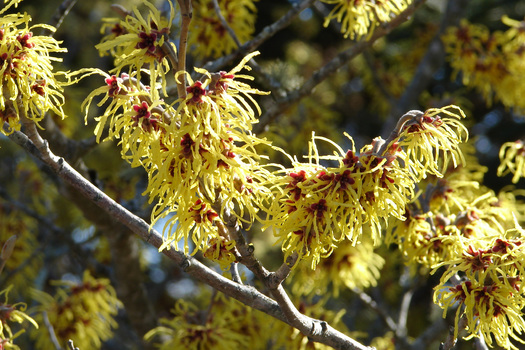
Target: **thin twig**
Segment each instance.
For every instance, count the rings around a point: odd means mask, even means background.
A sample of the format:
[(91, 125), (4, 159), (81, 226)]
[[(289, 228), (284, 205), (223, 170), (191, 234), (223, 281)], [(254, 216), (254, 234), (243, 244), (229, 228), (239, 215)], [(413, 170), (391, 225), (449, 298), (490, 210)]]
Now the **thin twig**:
[[(258, 74), (262, 81), (261, 84), (265, 85), (271, 89), (274, 96), (283, 97), (285, 92), (283, 91), (282, 86), (278, 81), (269, 75), (265, 73), (260, 65), (253, 58), (247, 63), (252, 67), (256, 74)], [(220, 7), (217, 0), (213, 0), (214, 9), (222, 25), (227, 31), (236, 44), (239, 49), (242, 45), (235, 32), (228, 23), (225, 18), (222, 14)]]
[(407, 326), (408, 313), (411, 301), (414, 293), (414, 289), (412, 288), (405, 292), (403, 296), (402, 302), (400, 308), (397, 326), (396, 333), (397, 338), (406, 338), (407, 332), (406, 324)]
[(68, 342), (68, 350), (81, 350), (77, 347), (75, 347), (73, 340), (69, 339)]
[[(50, 21), (49, 24), (53, 27), (58, 30), (58, 29), (61, 25), (63, 21), (75, 4), (76, 4), (77, 0), (64, 0), (61, 4), (57, 9), (54, 15)], [(44, 31), (45, 35), (51, 36), (55, 35), (53, 34), (55, 33), (47, 29)]]
[(295, 17), (306, 8), (310, 7), (315, 0), (304, 0), (298, 3), (297, 3), (284, 15), (275, 22), (267, 26), (256, 36), (251, 40), (245, 43), (237, 50), (233, 53), (222, 57), (214, 61), (208, 62), (203, 68), (211, 72), (215, 72), (239, 57), (253, 51), (263, 43), (281, 30), (288, 26)]
[(435, 341), (438, 340), (447, 329), (447, 323), (444, 318), (439, 318), (428, 327), (411, 345), (409, 349), (414, 350), (428, 349), (430, 344)]
[(374, 58), (370, 52), (370, 50), (365, 50), (363, 53), (364, 60), (371, 75), (373, 81), (375, 85), (383, 96), (388, 102), (390, 106), (395, 105), (396, 101), (390, 92), (386, 88), (384, 83), (381, 79), (377, 73), (377, 71), (374, 66)]
[(232, 263), (230, 268), (230, 272), (232, 276), (232, 280), (237, 283), (242, 284), (242, 280), (239, 274), (238, 267), (238, 263), (234, 262), (235, 263)]
[(371, 296), (360, 290), (354, 287), (353, 292), (356, 293), (360, 300), (363, 302), (378, 314), (380, 317), (388, 327), (392, 331), (396, 332), (398, 327), (397, 325), (390, 315), (386, 312), (386, 308), (383, 306), (378, 304)]
[(50, 322), (46, 311), (43, 311), (42, 313), (44, 326), (48, 332), (51, 342), (55, 348), (57, 350), (62, 350), (62, 348), (57, 338), (53, 327)]
[(394, 128), (390, 133), (389, 137), (381, 143), (379, 149), (375, 152), (380, 156), (384, 155), (384, 154), (390, 146), (393, 141), (398, 138), (401, 132), (407, 123), (413, 122), (417, 122), (420, 117), (424, 115), (423, 111), (415, 110), (410, 110), (404, 114), (398, 119), (397, 123)]
[(457, 342), (457, 337), (456, 339), (455, 334), (459, 334), (465, 328), (467, 324), (467, 320), (465, 315), (463, 315), (460, 319), (457, 326), (457, 330), (455, 331), (454, 327), (452, 325), (449, 329), (449, 334), (447, 337), (446, 341), (440, 344), (440, 346), (439, 350), (450, 350), (454, 348)]
[(480, 337), (476, 337), (474, 340), (474, 346), (476, 350), (487, 350), (489, 349), (483, 337), (481, 335)]
[[(188, 38), (189, 26), (191, 22), (192, 16), (192, 11), (191, 0), (178, 0), (179, 5), (181, 10), (181, 20), (182, 18), (180, 37), (178, 52), (178, 73), (186, 71), (186, 53)], [(186, 77), (184, 72), (176, 77), (178, 96), (182, 99), (186, 97)]]
[(279, 285), (289, 276), (291, 270), (298, 260), (298, 256), (297, 252), (292, 253), (286, 260), (276, 271), (271, 273), (267, 278), (268, 282), (267, 281), (267, 286), (272, 289), (276, 288)]
[(212, 0), (212, 1), (216, 14), (220, 21), (222, 25), (228, 32), (230, 36), (234, 41), (237, 46), (237, 47), (241, 47), (241, 43), (233, 29), (231, 27), (226, 20), (222, 14), (220, 7), (217, 0)]

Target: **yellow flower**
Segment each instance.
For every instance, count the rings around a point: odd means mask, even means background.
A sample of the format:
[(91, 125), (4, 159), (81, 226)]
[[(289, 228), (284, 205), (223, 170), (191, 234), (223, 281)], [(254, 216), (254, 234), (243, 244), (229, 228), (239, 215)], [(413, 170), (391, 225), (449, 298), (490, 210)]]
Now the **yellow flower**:
[(175, 46), (168, 40), (171, 24), (175, 16), (174, 9), (170, 1), (170, 17), (166, 18), (162, 17), (160, 11), (152, 4), (146, 1), (142, 3), (148, 7), (148, 16), (144, 18), (136, 6), (133, 9), (133, 15), (128, 15), (118, 23), (121, 32), (117, 35), (107, 36), (103, 38), (101, 43), (95, 46), (101, 53), (108, 52), (118, 54), (115, 58), (115, 74), (119, 75), (125, 67), (129, 67), (129, 75), (134, 70), (137, 74), (137, 85), (138, 87), (142, 71), (148, 73), (153, 87), (159, 80), (164, 94), (167, 95), (166, 90), (166, 74), (170, 69), (169, 60), (166, 56), (169, 54), (174, 54), (176, 50)]
[(514, 107), (520, 110), (525, 108), (522, 97), (525, 92), (525, 87), (523, 83), (525, 66), (524, 62), (525, 54), (523, 47), (525, 36), (522, 30), (524, 22), (513, 20), (504, 15), (501, 22), (510, 27), (506, 32), (500, 31), (490, 32), (487, 27), (477, 24), (472, 24), (464, 19), (458, 27), (450, 28), (443, 37), (445, 49), (448, 54), (448, 59), (456, 75), (461, 71), (463, 84), (476, 88), (482, 95), (489, 105), (494, 101), (499, 101), (507, 107)]
[[(112, 329), (118, 326), (114, 318), (121, 304), (117, 298), (115, 291), (107, 279), (97, 279), (91, 276), (89, 272), (85, 270), (82, 282), (76, 283), (65, 281), (58, 281), (54, 283), (59, 287), (54, 297), (42, 291), (33, 290), (33, 298), (41, 304), (37, 309), (46, 313), (61, 345), (65, 347), (66, 342), (70, 339), (81, 348), (98, 349), (102, 346), (102, 342), (111, 338), (113, 334)], [(54, 346), (47, 331), (33, 332), (36, 339), (36, 349), (48, 349)], [(36, 317), (42, 322), (42, 315)]]
[(5, 7), (1, 10), (0, 9), (0, 14), (4, 13), (6, 11), (11, 7), (13, 6), (17, 7), (18, 5), (22, 0), (3, 0), (5, 1), (3, 2), (8, 4), (3, 6)]
[[(423, 114), (412, 119), (404, 124), (398, 139), (396, 141), (399, 147), (403, 149), (404, 156), (409, 166), (417, 181), (419, 181), (427, 176), (427, 174), (431, 174), (442, 177), (448, 167), (451, 159), (454, 167), (464, 164), (464, 158), (459, 146), (460, 144), (468, 139), (468, 132), (464, 125), (460, 123), (460, 119), (465, 117), (463, 111), (457, 106), (452, 105), (441, 108), (429, 109)], [(440, 116), (444, 113), (445, 117)]]
[[(49, 36), (35, 36), (32, 31), (40, 27), (54, 32), (54, 27), (44, 25), (28, 26), (32, 18), (26, 14), (12, 14), (0, 18), (0, 121), (8, 123), (11, 131), (20, 130), (20, 114), (37, 123), (44, 118), (45, 113), (51, 110), (61, 117), (65, 117), (62, 107), (64, 99), (61, 85), (56, 78), (57, 73), (53, 72), (52, 62), (62, 60), (50, 54), (67, 51), (59, 47), (59, 42)], [(17, 3), (12, 1), (8, 6)]]
[(332, 286), (331, 293), (337, 297), (343, 288), (356, 289), (364, 289), (372, 286), (376, 286), (380, 275), (380, 271), (386, 261), (379, 255), (374, 252), (372, 241), (365, 241), (353, 245), (348, 241), (343, 241), (328, 258), (322, 260), (314, 271), (303, 264), (299, 265), (289, 280), (293, 293), (297, 295), (310, 295), (314, 293), (318, 295), (325, 295), (329, 289), (330, 285)]
[[(282, 243), (282, 248), (285, 253), (285, 258), (294, 252), (298, 253), (300, 258), (308, 258), (313, 270), (320, 258), (329, 256), (340, 241), (346, 238), (353, 243), (357, 243), (364, 225), (370, 226), (372, 238), (376, 243), (381, 235), (382, 220), (386, 226), (388, 217), (392, 216), (403, 219), (406, 204), (413, 195), (414, 183), (406, 168), (400, 166), (396, 158), (397, 148), (383, 156), (376, 155), (371, 152), (372, 146), (365, 146), (357, 156), (353, 149), (345, 152), (338, 146), (326, 139), (315, 136), (310, 144), (309, 163), (294, 162), (294, 168), (278, 172), (280, 178), (274, 181), (274, 198), (266, 210), (270, 217), (265, 223), (265, 227), (273, 226), (274, 233)], [(315, 141), (319, 139), (329, 142), (337, 149), (333, 156), (319, 157)], [(319, 163), (323, 159), (334, 161), (338, 163), (337, 167), (326, 168)]]
[(324, 21), (324, 26), (327, 27), (330, 21), (334, 19), (341, 24), (341, 32), (345, 38), (358, 39), (365, 37), (370, 38), (375, 28), (382, 23), (390, 22), (392, 18), (405, 10), (412, 1), (408, 0), (372, 1), (374, 0), (321, 0), (328, 4), (334, 5), (334, 7)]
[(396, 346), (396, 339), (394, 334), (392, 331), (388, 331), (382, 336), (376, 337), (372, 339), (370, 346), (378, 350), (395, 350)]
[[(214, 219), (196, 219), (196, 213), (210, 210), (221, 216), (225, 209), (241, 222), (252, 223), (263, 200), (271, 193), (264, 185), (272, 175), (265, 167), (259, 164), (260, 158), (255, 147), (259, 145), (269, 145), (268, 141), (256, 137), (251, 131), (256, 112), (261, 112), (251, 94), (264, 94), (241, 80), (254, 78), (237, 72), (247, 68), (246, 64), (257, 52), (247, 56), (229, 72), (210, 73), (202, 69), (194, 68), (204, 76), (201, 80), (193, 81), (187, 72), (179, 72), (188, 76), (187, 95), (168, 106), (159, 96), (162, 87), (154, 84), (150, 87), (142, 85), (134, 74), (123, 74), (119, 77), (96, 70), (84, 70), (75, 74), (84, 76), (99, 74), (105, 77), (105, 85), (92, 91), (83, 103), (87, 113), (94, 98), (99, 95), (104, 95), (98, 105), (107, 107), (102, 115), (95, 118), (98, 123), (95, 129), (98, 142), (107, 127), (109, 139), (120, 139), (122, 157), (130, 162), (132, 166), (142, 166), (148, 174), (148, 186), (145, 192), (150, 196), (150, 201), (158, 201), (152, 212), (152, 224), (162, 218), (171, 216), (165, 223), (166, 239), (161, 249), (169, 248), (173, 242), (185, 238), (185, 252), (189, 252), (190, 238), (195, 245), (194, 253), (207, 248), (210, 240), (219, 237)], [(210, 209), (214, 203), (220, 203), (221, 209)]]
[(96, 105), (100, 106), (105, 105), (108, 100), (110, 101), (102, 115), (94, 118), (98, 122), (95, 131), (99, 143), (103, 132), (108, 127), (106, 140), (115, 138), (120, 140), (122, 157), (130, 162), (132, 166), (146, 166), (151, 154), (151, 143), (157, 143), (166, 131), (167, 125), (170, 121), (170, 113), (174, 113), (174, 109), (168, 105), (160, 98), (156, 89), (151, 89), (141, 84), (137, 87), (137, 80), (124, 73), (119, 77), (109, 75), (98, 70), (90, 71), (85, 75), (100, 74), (105, 77), (105, 85), (92, 91), (83, 103), (82, 108), (86, 109), (86, 122), (90, 104), (95, 96), (104, 94), (103, 99)]
[[(525, 289), (522, 282), (525, 271), (525, 247), (523, 243), (524, 230), (516, 224), (516, 228), (499, 235), (494, 234), (474, 239), (464, 240), (462, 250), (456, 257), (435, 266), (434, 272), (440, 267), (445, 266), (447, 268), (435, 290), (434, 301), (444, 309), (444, 317), (449, 307), (459, 303), (456, 313), (456, 337), (458, 332), (457, 327), (459, 319), (462, 315), (466, 318), (470, 337), (479, 336), (484, 338), (488, 345), (492, 347), (493, 337), (498, 345), (506, 349), (518, 349), (511, 341), (525, 342), (517, 336), (525, 330), (525, 322), (521, 311), (525, 305)], [(450, 281), (459, 274), (461, 281), (450, 288)]]
[(412, 263), (416, 262), (427, 267), (431, 267), (449, 257), (454, 250), (453, 246), (457, 244), (458, 238), (457, 232), (453, 231), (448, 227), (439, 227), (439, 222), (436, 217), (434, 220), (438, 227), (433, 230), (429, 220), (422, 215), (412, 215), (407, 212), (407, 219), (403, 222), (398, 222), (392, 231), (396, 234), (393, 238), (390, 234), (388, 241), (390, 244), (392, 240), (400, 246), (399, 247), (405, 258), (407, 263)]
[(248, 348), (250, 341), (247, 332), (240, 332), (233, 328), (239, 324), (238, 313), (236, 309), (240, 309), (238, 303), (229, 299), (223, 301), (224, 297), (215, 297), (207, 313), (200, 312), (195, 305), (181, 299), (177, 300), (175, 306), (171, 311), (174, 315), (173, 319), (161, 318), (160, 322), (162, 326), (153, 329), (146, 334), (144, 338), (149, 341), (156, 336), (162, 336), (162, 343), (158, 345), (161, 350), (177, 349), (228, 350), (233, 349)]
[(12, 323), (16, 323), (21, 324), (25, 321), (27, 321), (33, 325), (38, 330), (38, 324), (29, 316), (25, 313), (26, 305), (25, 303), (8, 304), (8, 294), (13, 286), (11, 285), (0, 292), (0, 296), (4, 294), (4, 301), (0, 303), (0, 348), (19, 350), (19, 347), (13, 344), (13, 340), (25, 331), (24, 328), (14, 334), (11, 329)]
[(492, 347), (494, 339), (498, 345), (506, 349), (518, 350), (511, 340), (525, 343), (518, 335), (525, 331), (525, 322), (521, 311), (525, 305), (523, 296), (516, 293), (516, 288), (511, 285), (506, 285), (489, 283), (485, 284), (471, 281), (465, 281), (454, 287), (448, 287), (442, 286), (436, 290), (435, 302), (444, 308), (444, 316), (448, 308), (458, 302), (459, 306), (456, 312), (455, 325), (455, 336), (457, 337), (458, 329), (457, 325), (460, 317), (464, 315), (467, 322), (467, 328), (470, 334), (467, 338), (482, 337), (488, 345)]
[(227, 270), (231, 265), (231, 264), (237, 260), (233, 252), (235, 245), (235, 240), (227, 240), (219, 235), (219, 237), (210, 239), (208, 246), (204, 252), (204, 257), (219, 263), (223, 270)]
[[(216, 58), (230, 53), (237, 48), (237, 44), (223, 25), (219, 18), (211, 1), (199, 0), (192, 3), (193, 9), (193, 15), (190, 27), (188, 40), (196, 57)], [(218, 2), (222, 15), (240, 42), (242, 44), (251, 39), (253, 33), (255, 29), (255, 22), (257, 9), (254, 2), (258, 0), (219, 0)]]
[(504, 176), (510, 173), (513, 173), (512, 182), (517, 183), (521, 177), (525, 177), (525, 146), (522, 140), (519, 140), (514, 142), (508, 142), (503, 144), (500, 149), (499, 156), (501, 163), (498, 168), (497, 172), (498, 176)]

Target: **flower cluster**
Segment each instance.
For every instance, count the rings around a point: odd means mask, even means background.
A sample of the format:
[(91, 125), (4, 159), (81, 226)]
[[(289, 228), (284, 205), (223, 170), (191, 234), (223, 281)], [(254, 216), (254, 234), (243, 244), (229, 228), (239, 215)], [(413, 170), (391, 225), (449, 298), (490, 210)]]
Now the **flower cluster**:
[[(396, 224), (389, 237), (388, 241), (397, 243), (408, 263), (416, 262), (431, 269), (442, 261), (454, 258), (458, 253), (463, 251), (464, 241), (481, 239), (487, 236), (498, 236), (504, 233), (502, 223), (506, 220), (502, 217), (505, 210), (497, 206), (498, 199), (491, 193), (487, 194), (478, 198), (465, 197), (472, 200), (470, 204), (462, 209), (456, 207), (447, 215), (436, 210), (437, 208), (446, 209), (446, 204), (439, 205), (431, 204), (432, 211), (423, 212), (417, 208), (413, 210), (407, 209), (405, 221)], [(461, 197), (462, 193), (457, 187), (457, 183), (451, 182), (445, 193), (439, 194), (435, 192), (439, 186), (447, 186), (442, 184), (433, 188), (429, 187), (430, 193), (438, 197), (433, 199), (437, 201), (439, 196), (447, 196), (446, 202), (456, 196)], [(431, 198), (423, 198), (424, 202)]]
[[(116, 296), (116, 292), (107, 279), (97, 279), (91, 276), (89, 272), (85, 271), (82, 282), (78, 283), (67, 281), (61, 281), (55, 282), (59, 287), (54, 297), (42, 291), (34, 290), (33, 297), (41, 304), (37, 308), (40, 312), (45, 312), (60, 344), (64, 347), (69, 339), (73, 340), (80, 348), (99, 349), (104, 341), (112, 337), (112, 328), (116, 328), (117, 324), (114, 318), (121, 304)], [(47, 330), (34, 332), (37, 349), (49, 349), (54, 347)], [(38, 315), (37, 319), (41, 324), (43, 315)]]
[[(11, 14), (0, 17), (0, 121), (8, 123), (11, 132), (15, 130), (20, 130), (20, 118), (24, 117), (37, 123), (43, 119), (46, 112), (51, 111), (64, 118), (64, 113), (62, 109), (63, 101), (62, 88), (56, 77), (60, 73), (54, 73), (52, 65), (53, 61), (60, 61), (62, 59), (52, 56), (52, 54), (65, 51), (54, 38), (47, 36), (41, 36), (33, 35), (33, 31), (38, 28), (54, 31), (53, 27), (41, 24), (30, 26), (31, 16), (25, 14)], [(7, 7), (17, 4), (17, 1), (10, 1)]]
[(366, 241), (353, 245), (348, 241), (343, 241), (328, 258), (322, 260), (314, 271), (303, 265), (299, 265), (290, 279), (292, 292), (296, 295), (324, 295), (330, 290), (336, 298), (343, 288), (356, 289), (364, 289), (372, 286), (376, 286), (379, 278), (381, 269), (386, 261), (380, 255), (374, 252), (374, 248), (372, 242)]
[[(188, 40), (190, 45), (192, 45), (195, 56), (200, 57), (216, 58), (230, 53), (237, 48), (237, 44), (228, 32), (219, 18), (212, 1), (198, 0), (192, 3), (194, 13), (190, 27), (190, 31)], [(244, 43), (250, 39), (255, 29), (255, 22), (257, 9), (254, 2), (258, 0), (219, 0), (218, 4), (222, 15), (235, 34), (240, 43)]]
[(309, 163), (294, 163), (294, 170), (289, 170), (278, 180), (273, 199), (267, 211), (271, 216), (266, 225), (273, 226), (274, 233), (282, 243), (285, 258), (296, 250), (301, 258), (310, 258), (312, 269), (316, 266), (320, 258), (329, 256), (341, 241), (346, 238), (353, 242), (357, 241), (365, 225), (371, 226), (373, 239), (377, 240), (381, 233), (381, 219), (393, 215), (401, 218), (407, 200), (412, 197), (413, 184), (407, 171), (398, 164), (395, 155), (381, 156), (372, 154), (367, 145), (358, 156), (353, 149), (346, 152), (334, 144), (340, 154), (324, 158), (337, 161), (338, 167), (323, 167), (315, 145), (315, 139), (327, 140), (316, 136), (310, 144)]
[(498, 176), (504, 176), (510, 173), (513, 173), (512, 182), (517, 183), (521, 177), (525, 177), (525, 146), (523, 140), (516, 140), (518, 141), (504, 143), (500, 149), (499, 156), (501, 162), (498, 168), (497, 172)]
[[(518, 336), (525, 331), (525, 321), (521, 311), (525, 306), (525, 295), (522, 281), (525, 271), (525, 254), (523, 240), (525, 231), (518, 226), (516, 229), (508, 230), (505, 235), (498, 237), (488, 236), (483, 239), (469, 240), (468, 245), (457, 258), (442, 263), (436, 266), (448, 266), (441, 279), (441, 283), (436, 289), (434, 297), (435, 302), (443, 308), (445, 316), (448, 309), (457, 305), (455, 321), (456, 325), (455, 335), (457, 336), (459, 319), (463, 317), (466, 321), (467, 327), (471, 337), (482, 337), (490, 347), (495, 340), (498, 346), (508, 349), (520, 349), (513, 343), (516, 341), (525, 344), (525, 341)], [(460, 280), (450, 286), (453, 276), (459, 276)]]
[(406, 122), (401, 124), (402, 128), (397, 146), (403, 148), (403, 157), (411, 169), (411, 173), (416, 175), (415, 181), (419, 181), (429, 175), (443, 176), (451, 161), (454, 168), (464, 163), (464, 158), (459, 146), (463, 142), (468, 141), (468, 132), (466, 128), (459, 120), (466, 117), (463, 112), (459, 107), (452, 105), (442, 108), (435, 108), (427, 110), (424, 114), (409, 115), (410, 119)]
[(387, 235), (387, 242), (397, 244), (404, 256), (407, 264), (421, 264), (434, 273), (445, 270), (435, 291), (434, 300), (444, 311), (457, 306), (455, 325), (455, 337), (460, 330), (459, 325), (466, 321), (469, 337), (483, 337), (489, 346), (494, 342), (506, 349), (515, 349), (513, 342), (524, 329), (525, 322), (519, 314), (525, 303), (521, 281), (524, 270), (521, 261), (522, 255), (523, 230), (514, 228), (516, 224), (513, 211), (519, 216), (524, 207), (515, 200), (520, 191), (505, 191), (498, 195), (479, 184), (486, 169), (479, 167), (472, 159), (472, 151), (467, 146), (467, 163), (462, 167), (447, 170), (446, 179), (427, 178), (425, 190), (413, 201), (407, 205), (404, 222), (394, 223)]
[(235, 245), (235, 240), (228, 240), (220, 235), (219, 237), (210, 239), (208, 243), (208, 247), (204, 250), (204, 257), (216, 262), (220, 265), (223, 270), (228, 269), (231, 265), (233, 263), (237, 261), (234, 251)]
[(166, 18), (162, 16), (159, 10), (152, 4), (146, 1), (142, 3), (148, 8), (148, 16), (144, 18), (137, 7), (133, 7), (133, 12), (127, 15), (122, 20), (116, 19), (110, 19), (105, 21), (113, 24), (111, 34), (104, 37), (96, 47), (102, 54), (108, 52), (115, 56), (115, 68), (113, 72), (118, 76), (123, 69), (128, 67), (130, 76), (134, 71), (137, 75), (136, 83), (139, 84), (141, 73), (147, 73), (153, 86), (159, 81), (162, 85), (164, 94), (166, 95), (165, 76), (170, 69), (170, 60), (175, 57), (176, 48), (168, 39), (172, 22), (175, 15), (174, 9), (170, 0), (170, 17)]
[[(394, 137), (390, 140), (375, 139), (372, 144), (362, 148), (358, 155), (353, 148), (345, 152), (338, 146), (333, 144), (337, 151), (333, 156), (318, 156), (315, 140), (330, 141), (316, 136), (310, 144), (309, 163), (294, 162), (294, 168), (283, 172), (274, 183), (274, 198), (266, 210), (270, 217), (266, 222), (265, 227), (273, 226), (274, 232), (281, 242), (286, 257), (296, 251), (300, 258), (308, 258), (313, 269), (322, 257), (328, 257), (342, 240), (347, 239), (354, 244), (358, 241), (364, 226), (370, 227), (372, 240), (377, 243), (381, 234), (382, 228), (386, 227), (389, 217), (405, 220), (405, 206), (414, 196), (415, 183), (430, 174), (441, 176), (452, 159), (454, 167), (463, 160), (458, 144), (467, 138), (466, 130), (457, 120), (464, 116), (458, 107), (450, 106), (439, 109), (431, 109), (424, 113), (408, 114), (401, 118)], [(338, 163), (336, 167), (324, 167), (320, 161), (329, 161)]]
[(13, 340), (25, 331), (24, 328), (14, 334), (12, 330), (13, 323), (17, 324), (21, 324), (26, 321), (32, 324), (38, 330), (38, 324), (29, 316), (24, 312), (26, 308), (26, 304), (22, 303), (8, 304), (8, 294), (12, 287), (12, 286), (0, 291), (0, 296), (4, 295), (4, 300), (0, 304), (0, 349), (20, 350), (20, 348), (12, 342)]
[(325, 19), (324, 26), (327, 27), (331, 19), (335, 19), (341, 26), (341, 32), (345, 38), (358, 39), (371, 36), (375, 28), (382, 23), (390, 22), (393, 17), (405, 10), (412, 1), (410, 0), (392, 0), (388, 1), (366, 0), (321, 0), (325, 3), (334, 5), (334, 7)]
[(512, 211), (518, 215), (523, 209), (516, 200), (517, 191), (503, 191), (498, 195), (480, 184), (487, 169), (479, 166), (472, 155), (473, 149), (466, 148), (465, 154), (468, 160), (464, 166), (454, 169), (450, 169), (446, 174), (446, 179), (429, 178), (426, 182), (426, 187), (419, 197), (407, 205), (404, 222), (394, 222), (388, 233), (386, 242), (397, 244), (405, 257), (407, 263), (417, 263), (429, 268), (433, 267), (440, 262), (452, 259), (463, 251), (466, 240), (482, 239), (488, 236), (501, 236), (514, 225)]
[[(258, 339), (254, 333), (255, 323), (249, 309), (235, 300), (226, 297), (220, 294), (215, 295), (207, 312), (199, 311), (195, 305), (183, 300), (178, 300), (171, 312), (175, 315), (171, 319), (161, 318), (160, 322), (162, 326), (153, 329), (145, 335), (145, 340), (150, 341), (157, 336), (163, 336), (163, 340), (158, 349), (164, 350), (182, 348), (193, 349), (218, 349), (253, 348)], [(238, 329), (241, 327), (246, 329)]]
[[(85, 101), (86, 111), (95, 95), (105, 94), (99, 106), (107, 105), (104, 114), (95, 118), (98, 123), (95, 129), (97, 140), (101, 139), (105, 127), (108, 127), (108, 138), (119, 138), (122, 149), (122, 156), (134, 166), (142, 166), (148, 173), (149, 182), (146, 193), (158, 201), (152, 213), (153, 222), (173, 212), (178, 212), (165, 223), (170, 233), (162, 249), (170, 247), (171, 243), (184, 238), (186, 242), (185, 250), (189, 251), (190, 236), (196, 251), (226, 242), (217, 239), (222, 235), (228, 241), (227, 233), (218, 231), (216, 222), (224, 210), (228, 210), (240, 220), (252, 221), (264, 196), (269, 192), (261, 185), (271, 174), (259, 165), (255, 146), (268, 143), (254, 136), (250, 131), (255, 119), (255, 112), (250, 103), (259, 109), (251, 95), (263, 93), (238, 80), (252, 78), (238, 73), (255, 53), (248, 56), (229, 72), (212, 73), (196, 68), (204, 77), (194, 82), (188, 74), (187, 95), (169, 106), (160, 98), (158, 89), (138, 84), (135, 77), (123, 74), (119, 77), (100, 72), (106, 77), (106, 85), (93, 91)], [(207, 254), (218, 259), (218, 251), (214, 253)], [(213, 244), (208, 241), (215, 237)]]
[(159, 199), (153, 215), (159, 218), (164, 210), (172, 211), (177, 210), (177, 215), (169, 222), (170, 232), (176, 223), (176, 233), (169, 238), (165, 246), (168, 247), (171, 241), (186, 237), (191, 229), (195, 228), (193, 238), (196, 248), (201, 249), (207, 243), (209, 234), (221, 234), (228, 240), (224, 233), (219, 233), (213, 222), (218, 216), (228, 212), (237, 217), (239, 221), (252, 222), (256, 215), (260, 203), (270, 192), (260, 184), (271, 176), (259, 163), (259, 157), (254, 146), (268, 143), (249, 132), (255, 120), (255, 113), (248, 101), (259, 108), (250, 95), (262, 93), (235, 79), (251, 77), (236, 74), (254, 54), (250, 54), (239, 65), (230, 71), (213, 74), (197, 69), (204, 77), (202, 81), (193, 81), (188, 77), (190, 85), (187, 89), (188, 95), (180, 101), (169, 130), (162, 139), (156, 156), (157, 160), (150, 174), (150, 180), (147, 192)]
[(473, 24), (463, 20), (458, 27), (450, 28), (442, 38), (448, 55), (448, 60), (456, 75), (461, 72), (463, 84), (476, 88), (488, 102), (499, 101), (508, 107), (525, 108), (522, 97), (525, 92), (524, 77), (524, 55), (525, 33), (523, 29), (524, 22), (511, 19), (504, 15), (502, 22), (510, 28), (505, 31), (496, 31), (491, 33), (487, 27), (477, 24)]

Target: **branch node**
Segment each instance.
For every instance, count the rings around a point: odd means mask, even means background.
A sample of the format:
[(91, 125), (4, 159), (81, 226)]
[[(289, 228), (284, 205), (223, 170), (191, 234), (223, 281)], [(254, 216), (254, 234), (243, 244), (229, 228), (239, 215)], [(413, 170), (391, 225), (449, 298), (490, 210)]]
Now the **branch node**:
[(191, 267), (191, 263), (190, 259), (185, 258), (181, 265), (181, 269), (182, 268), (184, 272), (188, 272), (186, 271)]

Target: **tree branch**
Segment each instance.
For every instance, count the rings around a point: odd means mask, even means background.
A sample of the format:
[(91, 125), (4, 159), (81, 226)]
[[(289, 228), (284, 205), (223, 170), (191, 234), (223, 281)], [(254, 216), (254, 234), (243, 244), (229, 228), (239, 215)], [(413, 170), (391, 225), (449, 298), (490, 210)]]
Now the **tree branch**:
[[(284, 96), (284, 92), (280, 83), (264, 72), (257, 62), (252, 58), (248, 63), (259, 76), (262, 80), (262, 85), (265, 85), (271, 89), (273, 94), (277, 96)], [(238, 48), (242, 46), (242, 45), (235, 32), (228, 23), (225, 18), (222, 14), (220, 7), (217, 0), (212, 0), (215, 11), (222, 25), (227, 31), (232, 39), (233, 39)]]
[[(58, 30), (58, 29), (61, 25), (63, 21), (75, 4), (76, 4), (77, 0), (64, 0), (57, 9), (49, 24)], [(44, 30), (44, 35), (53, 36), (54, 33), (47, 29)]]
[(222, 57), (214, 61), (206, 63), (203, 68), (211, 72), (215, 72), (239, 57), (246, 55), (248, 53), (253, 51), (263, 43), (274, 35), (279, 31), (288, 26), (293, 19), (301, 12), (312, 5), (315, 0), (304, 0), (295, 4), (284, 16), (280, 17), (277, 21), (266, 27), (256, 36), (251, 40), (240, 46), (238, 50), (231, 54)]
[(352, 289), (357, 295), (362, 302), (363, 302), (378, 314), (379, 316), (388, 327), (391, 331), (397, 332), (397, 325), (390, 315), (386, 312), (386, 308), (378, 304), (371, 296), (360, 290), (356, 288)]
[[(180, 36), (178, 52), (178, 72), (182, 72), (186, 71), (186, 52), (188, 37), (189, 27), (192, 17), (192, 9), (191, 0), (178, 0), (179, 5), (181, 10), (181, 17), (182, 19)], [(186, 98), (186, 76), (182, 74), (176, 78), (178, 93), (178, 97), (182, 99)]]

